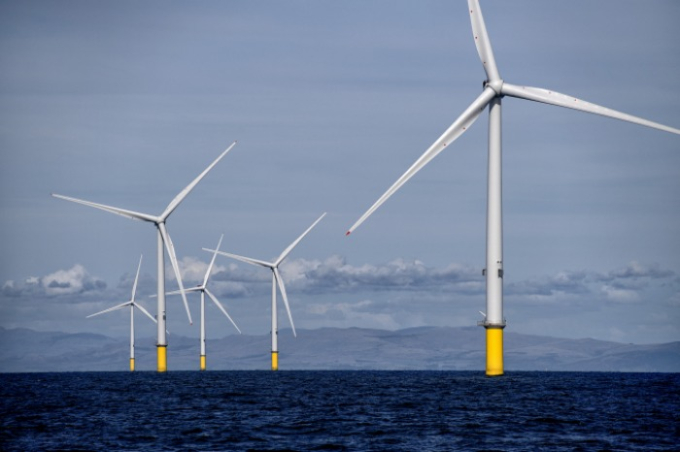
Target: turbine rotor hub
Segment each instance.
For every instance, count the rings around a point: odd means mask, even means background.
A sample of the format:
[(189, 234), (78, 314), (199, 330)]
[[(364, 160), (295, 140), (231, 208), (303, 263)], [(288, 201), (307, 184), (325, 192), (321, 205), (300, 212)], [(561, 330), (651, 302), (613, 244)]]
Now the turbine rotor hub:
[(502, 93), (503, 80), (501, 79), (497, 79), (492, 81), (486, 80), (483, 83), (484, 88), (489, 87), (493, 89), (496, 94), (500, 96)]

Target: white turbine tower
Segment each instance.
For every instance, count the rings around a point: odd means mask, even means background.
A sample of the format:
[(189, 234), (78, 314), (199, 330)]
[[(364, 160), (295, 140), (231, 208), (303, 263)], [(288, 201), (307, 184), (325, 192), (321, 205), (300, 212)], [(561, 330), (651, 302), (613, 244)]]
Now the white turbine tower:
[[(204, 277), (203, 283), (194, 287), (185, 289), (185, 292), (200, 292), (201, 296), (201, 304), (200, 310), (201, 314), (200, 329), (200, 370), (202, 371), (206, 370), (206, 341), (205, 318), (205, 295), (207, 295), (230, 321), (239, 333), (241, 333), (241, 331), (223, 306), (214, 295), (207, 287), (208, 281), (217, 256), (217, 250), (219, 250), (223, 238), (223, 234), (219, 240), (218, 244), (212, 258)], [(167, 295), (175, 295), (180, 293), (180, 291), (174, 291), (166, 294)]]
[(149, 312), (142, 306), (135, 301), (136, 290), (142, 262), (142, 255), (140, 258), (137, 271), (132, 290), (132, 293), (130, 301), (123, 303), (88, 316), (85, 318), (90, 318), (102, 314), (127, 307), (128, 305), (130, 308), (130, 371), (135, 371), (135, 341), (134, 318), (134, 311), (135, 307), (141, 311), (155, 323), (158, 323)]
[(277, 284), (280, 290), (294, 336), (296, 336), (296, 332), (290, 309), (284, 284), (278, 268), (289, 254), (299, 243), (321, 220), (327, 213), (323, 213), (313, 224), (292, 243), (288, 246), (274, 262), (269, 262), (215, 250), (203, 248), (203, 250), (229, 257), (253, 265), (269, 268), (272, 272), (272, 327), (271, 334), (272, 346), (271, 350), (272, 368), (273, 371), (278, 370), (278, 343), (277, 339), (278, 331), (278, 322), (276, 298), (277, 288)]
[(502, 79), (499, 73), (480, 8), (478, 0), (468, 0), (468, 4), (475, 44), (487, 76), (483, 91), (455, 121), (393, 185), (370, 207), (348, 231), (347, 236), (367, 219), (370, 215), (414, 175), (469, 128), (488, 105), (489, 109), (488, 191), (487, 206), (487, 238), (486, 267), (485, 271), (487, 291), (486, 302), (486, 318), (479, 323), (486, 328), (487, 352), (486, 375), (503, 375), (503, 329), (506, 323), (503, 316), (502, 293), (503, 264), (502, 247), (501, 161), (501, 99), (506, 96), (568, 108), (609, 117), (650, 127), (680, 135), (680, 130), (583, 101), (579, 99), (550, 90), (509, 84)]
[(96, 208), (133, 219), (149, 222), (154, 224), (158, 231), (157, 240), (158, 272), (157, 290), (158, 294), (158, 305), (157, 318), (158, 322), (157, 357), (157, 372), (167, 372), (167, 355), (166, 320), (165, 287), (165, 274), (164, 245), (168, 253), (180, 290), (189, 321), (193, 323), (184, 291), (177, 259), (173, 244), (167, 231), (165, 223), (168, 218), (185, 198), (203, 178), (235, 145), (235, 141), (197, 177), (173, 199), (163, 212), (157, 216), (91, 202), (52, 193), (54, 197)]

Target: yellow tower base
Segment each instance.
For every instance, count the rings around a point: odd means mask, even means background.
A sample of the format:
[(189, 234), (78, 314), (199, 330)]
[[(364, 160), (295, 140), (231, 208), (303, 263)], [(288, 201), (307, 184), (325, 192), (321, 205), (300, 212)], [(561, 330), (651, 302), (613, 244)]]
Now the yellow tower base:
[(206, 369), (206, 357), (205, 355), (201, 355), (200, 358), (200, 369), (201, 371), (205, 371)]
[(157, 372), (167, 372), (167, 345), (157, 345)]
[(278, 351), (272, 351), (272, 371), (277, 371), (278, 369)]
[(135, 360), (134, 358), (130, 358), (130, 371), (134, 371), (135, 369)]
[(486, 376), (498, 376), (503, 375), (504, 371), (503, 364), (503, 327), (495, 326), (486, 326)]

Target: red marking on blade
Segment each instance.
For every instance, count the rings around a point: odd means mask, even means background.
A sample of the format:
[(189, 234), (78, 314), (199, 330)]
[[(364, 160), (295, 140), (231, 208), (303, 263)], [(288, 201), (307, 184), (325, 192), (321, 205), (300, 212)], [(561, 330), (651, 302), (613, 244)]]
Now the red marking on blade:
[(351, 234), (351, 231), (347, 231), (345, 235), (347, 236)]

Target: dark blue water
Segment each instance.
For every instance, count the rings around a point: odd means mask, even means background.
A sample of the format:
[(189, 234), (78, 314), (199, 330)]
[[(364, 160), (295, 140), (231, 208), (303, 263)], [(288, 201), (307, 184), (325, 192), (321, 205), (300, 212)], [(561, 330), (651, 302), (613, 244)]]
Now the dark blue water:
[(530, 450), (570, 451), (623, 450), (680, 450), (680, 374), (542, 373), (511, 373), (501, 378), (487, 378), (476, 372), (395, 372), (293, 371), (277, 372), (231, 371), (227, 372), (117, 373), (0, 374), (0, 450), (296, 450), (303, 451), (346, 450), (369, 451), (398, 450), (410, 451), (483, 450), (525, 451)]

